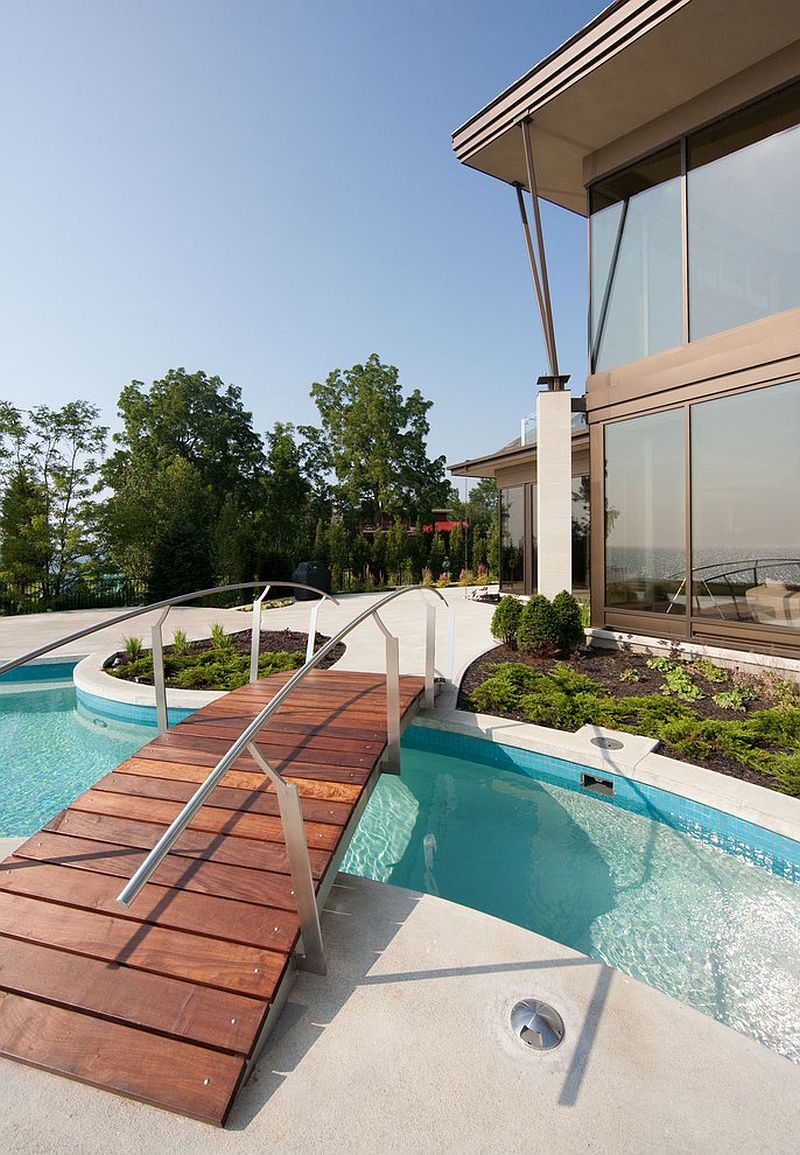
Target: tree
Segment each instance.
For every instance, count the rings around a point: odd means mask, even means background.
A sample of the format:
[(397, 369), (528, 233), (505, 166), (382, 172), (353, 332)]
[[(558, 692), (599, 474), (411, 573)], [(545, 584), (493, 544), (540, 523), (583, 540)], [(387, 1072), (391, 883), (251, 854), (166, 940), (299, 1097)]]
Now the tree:
[(335, 369), (323, 383), (314, 383), (310, 392), (320, 415), (320, 427), (300, 427), (307, 444), (307, 455), (319, 473), (326, 470), (335, 476), (334, 497), (342, 509), (354, 512), (361, 522), (381, 527), (383, 512), (411, 519), (428, 513), (446, 499), (449, 487), (444, 475), (445, 457), (429, 460), (425, 441), (430, 430), (426, 412), (432, 407), (417, 388), (404, 400), (397, 367), (382, 364), (377, 354), (371, 354), (365, 363), (344, 371)]
[(294, 427), (290, 424), (276, 423), (272, 431), (267, 434), (266, 470), (261, 482), (258, 518), (260, 550), (263, 558), (283, 557), (287, 566), (293, 569), (301, 559), (301, 554), (308, 552), (312, 544), (315, 524), (310, 503), (311, 486), (304, 476), (302, 454), (294, 438)]
[(450, 572), (453, 580), (457, 580), (461, 570), (467, 568), (467, 560), (465, 556), (465, 545), (463, 528), (460, 521), (456, 521), (450, 532), (448, 557), (450, 565)]
[(497, 485), (493, 478), (481, 478), (477, 485), (470, 491), (466, 507), (466, 518), (469, 522), (472, 532), (479, 528), (486, 537), (492, 525), (499, 519), (499, 497)]
[(432, 538), (428, 564), (434, 581), (438, 580), (443, 570), (445, 553), (443, 540), (439, 532), (435, 531)]
[(396, 517), (388, 532), (386, 542), (386, 561), (389, 581), (398, 585), (402, 584), (404, 565), (409, 555), (408, 540), (408, 533), (402, 521)]
[[(190, 374), (179, 367), (151, 385), (149, 392), (139, 380), (123, 388), (118, 404), (124, 430), (113, 437), (118, 447), (103, 469), (103, 480), (111, 492), (104, 505), (100, 521), (106, 548), (118, 567), (130, 577), (151, 583), (151, 592), (183, 593), (210, 584), (215, 570), (219, 576), (238, 576), (253, 570), (252, 547), (255, 509), (261, 505), (260, 488), (266, 464), (261, 438), (253, 431), (251, 414), (242, 407), (240, 390), (200, 371)], [(180, 544), (181, 557), (172, 556)]]
[(83, 401), (74, 401), (57, 410), (39, 405), (26, 413), (6, 403), (0, 403), (0, 481), (3, 491), (0, 525), (4, 571), (11, 580), (40, 582), (47, 592), (58, 596), (66, 580), (86, 566), (87, 557), (95, 551), (92, 526), (94, 509), (90, 500), (108, 430), (98, 423), (99, 409)]
[(486, 550), (487, 565), (490, 576), (499, 577), (500, 573), (500, 528), (498, 519), (493, 522), (491, 526), (487, 537)]

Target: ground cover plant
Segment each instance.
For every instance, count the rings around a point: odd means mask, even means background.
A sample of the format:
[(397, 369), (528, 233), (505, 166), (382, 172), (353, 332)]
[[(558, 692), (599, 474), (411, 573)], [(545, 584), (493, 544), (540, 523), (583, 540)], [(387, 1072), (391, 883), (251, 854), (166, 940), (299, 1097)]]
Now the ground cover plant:
[[(164, 647), (164, 665), (166, 686), (179, 689), (216, 690), (233, 690), (249, 682), (251, 633), (250, 629), (226, 635), (222, 625), (214, 624), (211, 631), (212, 638), (189, 643), (184, 632), (176, 629), (172, 644)], [(299, 668), (304, 663), (307, 635), (296, 631), (261, 631), (259, 677)], [(117, 678), (149, 685), (153, 684), (152, 651), (139, 651), (134, 657), (128, 652), (117, 653), (106, 665), (106, 671)], [(344, 653), (345, 647), (341, 643), (320, 663), (320, 668), (328, 668)], [(329, 640), (325, 635), (316, 634), (316, 649)]]
[(524, 652), (517, 630), (516, 649), (504, 643), (478, 660), (465, 672), (458, 706), (573, 732), (585, 724), (605, 726), (658, 739), (665, 754), (800, 797), (800, 697), (796, 685), (769, 672), (757, 676), (725, 669), (704, 658), (687, 661), (678, 655), (651, 657), (630, 652), (605, 651), (586, 646), (542, 654), (552, 619), (540, 606), (528, 615), (548, 627), (538, 635), (533, 629), (535, 646)]

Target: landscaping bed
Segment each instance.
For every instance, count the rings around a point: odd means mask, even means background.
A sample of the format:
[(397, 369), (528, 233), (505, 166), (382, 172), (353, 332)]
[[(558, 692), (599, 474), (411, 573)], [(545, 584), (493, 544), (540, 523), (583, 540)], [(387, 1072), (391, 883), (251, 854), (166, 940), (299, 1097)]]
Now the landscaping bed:
[(582, 646), (561, 659), (526, 654), (503, 643), (473, 662), (462, 679), (458, 702), (460, 709), (477, 711), (573, 732), (585, 724), (595, 724), (660, 739), (663, 754), (793, 795), (800, 795), (800, 699), (796, 686), (769, 671), (757, 676), (720, 668), (707, 659), (688, 662), (679, 655), (652, 659), (643, 654)]
[[(174, 643), (164, 647), (165, 682), (168, 687), (199, 690), (232, 690), (249, 682), (251, 633), (249, 629), (226, 635), (220, 627), (212, 627), (212, 638), (189, 643), (180, 631), (176, 631)], [(273, 673), (297, 669), (304, 664), (308, 634), (287, 629), (279, 631), (261, 631), (260, 644), (259, 677), (265, 677)], [(128, 639), (126, 650), (113, 655), (105, 664), (106, 672), (120, 679), (148, 685), (153, 685), (152, 651), (143, 651), (138, 639)], [(339, 643), (321, 662), (317, 668), (328, 669), (345, 653), (345, 643)], [(331, 639), (317, 632), (315, 641), (317, 649)]]

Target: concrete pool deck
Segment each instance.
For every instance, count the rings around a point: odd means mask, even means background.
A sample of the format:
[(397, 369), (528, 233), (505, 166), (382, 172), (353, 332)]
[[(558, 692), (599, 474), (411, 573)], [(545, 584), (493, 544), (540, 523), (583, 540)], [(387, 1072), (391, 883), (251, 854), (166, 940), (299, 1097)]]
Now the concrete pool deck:
[[(19, 1155), (106, 1155), (114, 1151), (208, 1155), (226, 1152), (470, 1153), (723, 1151), (787, 1155), (795, 1150), (800, 1067), (675, 1000), (539, 935), (436, 898), (340, 874), (322, 918), (330, 971), (325, 978), (300, 973), (276, 1030), (222, 1131), (1, 1059), (0, 1139)], [(507, 1016), (516, 1000), (533, 996), (552, 1001), (564, 1019), (567, 1034), (561, 1047), (548, 1054), (534, 1054), (511, 1034)], [(2, 840), (0, 850), (7, 854), (17, 840)]]

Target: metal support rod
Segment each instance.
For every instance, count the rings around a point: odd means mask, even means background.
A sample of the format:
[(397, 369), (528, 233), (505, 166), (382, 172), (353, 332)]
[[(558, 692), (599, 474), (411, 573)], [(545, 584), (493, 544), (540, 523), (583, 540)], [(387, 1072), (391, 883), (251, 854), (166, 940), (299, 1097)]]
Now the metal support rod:
[(310, 661), (314, 653), (317, 623), (318, 614), (323, 600), (314, 601), (311, 611), (308, 632), (305, 660), (306, 662)]
[(536, 263), (527, 214), (521, 185), (517, 182), (514, 187), (517, 193), (518, 203), (533, 282), (539, 309), (542, 331), (548, 363), (552, 369), (554, 362), (553, 352), (550, 345), (549, 332), (546, 320), (546, 314), (538, 270)]
[(605, 330), (611, 295), (617, 268), (621, 244), (624, 233), (629, 203), (629, 198), (625, 198), (623, 202), (610, 261), (599, 312), (597, 324), (592, 342), (592, 347), (590, 351), (592, 372), (595, 370)]
[(387, 743), (384, 768), (386, 772), (400, 774), (400, 735), (401, 725), (399, 663), (399, 639), (390, 633), (378, 613), (374, 612), (373, 617), (384, 636), (385, 642), (387, 716)]
[(163, 649), (162, 626), (171, 607), (167, 607), (151, 628), (151, 638), (157, 727), (159, 734), (163, 734), (168, 728), (168, 721)]
[(425, 684), (424, 701), (426, 709), (433, 709), (435, 704), (435, 640), (436, 610), (434, 605), (426, 604), (425, 656)]
[(452, 683), (454, 675), (455, 657), (455, 615), (452, 608), (448, 606), (448, 629), (447, 652), (445, 675), (447, 681)]
[(268, 583), (259, 597), (253, 601), (252, 611), (251, 634), (250, 679), (251, 684), (258, 680), (258, 670), (260, 651), (261, 614), (263, 601), (271, 587)]
[(539, 259), (539, 264), (546, 319), (546, 326), (550, 340), (551, 360), (550, 364), (552, 376), (559, 375), (554, 327), (543, 233), (540, 214), (537, 188), (530, 133), (531, 123), (530, 119), (524, 119), (521, 124), (529, 189), (532, 203)]
[(303, 946), (303, 954), (297, 956), (298, 967), (313, 973), (326, 975), (326, 964), (319, 915), (299, 792), (295, 784), (285, 782), (269, 764), (253, 742), (247, 748), (250, 754), (275, 786), (292, 882), (292, 892), (296, 904)]

